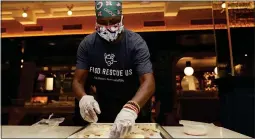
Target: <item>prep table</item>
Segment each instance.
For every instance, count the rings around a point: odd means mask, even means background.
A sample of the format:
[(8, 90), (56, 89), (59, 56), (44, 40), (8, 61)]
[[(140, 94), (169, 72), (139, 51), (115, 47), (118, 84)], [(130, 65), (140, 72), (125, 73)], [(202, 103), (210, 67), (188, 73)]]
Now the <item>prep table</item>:
[[(83, 127), (75, 126), (54, 126), (54, 127), (39, 125), (41, 126), (2, 126), (2, 138), (53, 138), (66, 138), (68, 137)], [(214, 130), (210, 130), (208, 134), (205, 136), (193, 136), (187, 135), (183, 133), (183, 127), (179, 126), (180, 127), (172, 126), (164, 126), (163, 128), (174, 138), (251, 138), (249, 137), (230, 130), (220, 127), (215, 127), (215, 129)]]

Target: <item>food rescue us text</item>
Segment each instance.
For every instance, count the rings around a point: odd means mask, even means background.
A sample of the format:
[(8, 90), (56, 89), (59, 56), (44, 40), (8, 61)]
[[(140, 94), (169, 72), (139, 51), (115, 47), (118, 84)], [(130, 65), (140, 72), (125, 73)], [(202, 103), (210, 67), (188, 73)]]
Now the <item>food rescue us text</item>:
[(104, 68), (100, 68), (90, 67), (89, 72), (91, 72), (95, 74), (98, 74), (112, 76), (116, 76), (120, 77), (125, 76), (131, 76), (132, 74), (132, 69), (124, 70), (110, 69)]

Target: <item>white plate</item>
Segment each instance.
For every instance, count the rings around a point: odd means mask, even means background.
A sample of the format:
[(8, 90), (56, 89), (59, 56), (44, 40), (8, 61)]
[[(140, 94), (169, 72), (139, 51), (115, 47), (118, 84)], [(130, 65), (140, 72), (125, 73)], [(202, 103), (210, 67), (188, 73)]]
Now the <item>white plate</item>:
[(182, 120), (178, 123), (182, 124), (184, 128), (183, 127), (183, 132), (189, 135), (198, 136), (203, 136), (207, 135), (208, 131), (211, 126), (215, 126), (212, 124), (205, 123), (199, 122), (191, 121), (183, 120)]

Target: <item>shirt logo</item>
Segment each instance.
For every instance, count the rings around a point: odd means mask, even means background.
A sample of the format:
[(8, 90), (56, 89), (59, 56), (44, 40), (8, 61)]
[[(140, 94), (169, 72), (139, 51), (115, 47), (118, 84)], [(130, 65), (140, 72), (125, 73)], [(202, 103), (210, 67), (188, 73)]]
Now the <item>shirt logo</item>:
[(115, 56), (114, 54), (106, 54), (105, 52), (104, 57), (105, 61), (107, 65), (107, 66), (111, 66), (114, 62), (118, 62), (114, 60)]

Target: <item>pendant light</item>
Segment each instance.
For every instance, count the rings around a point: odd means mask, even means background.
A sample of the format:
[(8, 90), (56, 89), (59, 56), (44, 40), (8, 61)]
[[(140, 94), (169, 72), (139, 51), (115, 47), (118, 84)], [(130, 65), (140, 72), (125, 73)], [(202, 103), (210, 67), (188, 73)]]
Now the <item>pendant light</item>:
[(194, 71), (194, 70), (191, 66), (191, 62), (190, 61), (186, 61), (186, 66), (184, 70), (185, 75), (188, 76), (189, 76), (193, 75)]
[(218, 72), (218, 68), (216, 66), (214, 69), (214, 72), (217, 76)]

